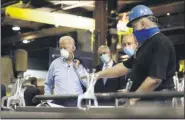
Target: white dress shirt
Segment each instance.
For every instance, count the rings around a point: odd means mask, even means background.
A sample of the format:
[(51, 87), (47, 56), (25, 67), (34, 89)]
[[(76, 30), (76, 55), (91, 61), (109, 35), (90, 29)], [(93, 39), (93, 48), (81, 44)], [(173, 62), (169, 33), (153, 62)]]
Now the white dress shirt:
[[(104, 70), (108, 68), (111, 68), (113, 65), (113, 60), (110, 61), (110, 62), (106, 64), (104, 62), (102, 70)], [(103, 78), (103, 82), (105, 86), (107, 79), (107, 78)]]

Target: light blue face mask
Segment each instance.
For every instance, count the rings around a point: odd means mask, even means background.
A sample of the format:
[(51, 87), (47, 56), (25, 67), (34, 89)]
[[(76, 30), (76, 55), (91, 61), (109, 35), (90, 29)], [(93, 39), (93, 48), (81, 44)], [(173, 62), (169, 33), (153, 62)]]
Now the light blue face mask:
[(126, 47), (122, 50), (130, 57), (133, 56), (135, 52), (132, 48)]
[(110, 60), (109, 54), (103, 54), (100, 58), (103, 63), (107, 64)]

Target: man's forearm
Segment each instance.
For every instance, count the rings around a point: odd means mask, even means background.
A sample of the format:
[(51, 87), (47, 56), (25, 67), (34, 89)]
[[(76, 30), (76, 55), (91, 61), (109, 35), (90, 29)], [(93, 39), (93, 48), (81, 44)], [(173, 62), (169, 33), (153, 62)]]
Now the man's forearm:
[(110, 78), (119, 77), (128, 73), (129, 69), (125, 67), (122, 63), (120, 63), (116, 65), (111, 68), (109, 68), (105, 70), (101, 71), (96, 74), (98, 74), (98, 78)]
[(150, 92), (154, 90), (160, 85), (161, 81), (160, 79), (149, 77), (147, 77), (141, 85), (136, 91), (137, 92)]
[[(147, 77), (141, 85), (136, 91), (137, 92), (150, 92), (154, 90), (160, 85), (161, 81), (160, 79), (149, 77)], [(141, 98), (133, 98), (132, 100), (136, 101), (140, 99)]]

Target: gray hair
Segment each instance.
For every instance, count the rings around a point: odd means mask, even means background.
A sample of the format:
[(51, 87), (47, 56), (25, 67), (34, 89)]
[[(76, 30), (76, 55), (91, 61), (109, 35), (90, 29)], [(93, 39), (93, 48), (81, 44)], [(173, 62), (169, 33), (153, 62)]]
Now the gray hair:
[(158, 18), (157, 18), (154, 16), (147, 16), (146, 18), (150, 20), (152, 22), (158, 26), (159, 25), (158, 22)]
[(70, 36), (64, 36), (59, 39), (59, 43), (64, 40), (67, 40), (72, 41), (75, 45), (75, 40)]

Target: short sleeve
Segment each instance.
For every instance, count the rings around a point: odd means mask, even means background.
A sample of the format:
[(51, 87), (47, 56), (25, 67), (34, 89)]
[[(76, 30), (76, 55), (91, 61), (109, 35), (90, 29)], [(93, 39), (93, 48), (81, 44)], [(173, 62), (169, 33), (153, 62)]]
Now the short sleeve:
[(134, 57), (132, 55), (132, 57), (125, 61), (123, 61), (123, 64), (126, 68), (131, 69), (134, 61)]

